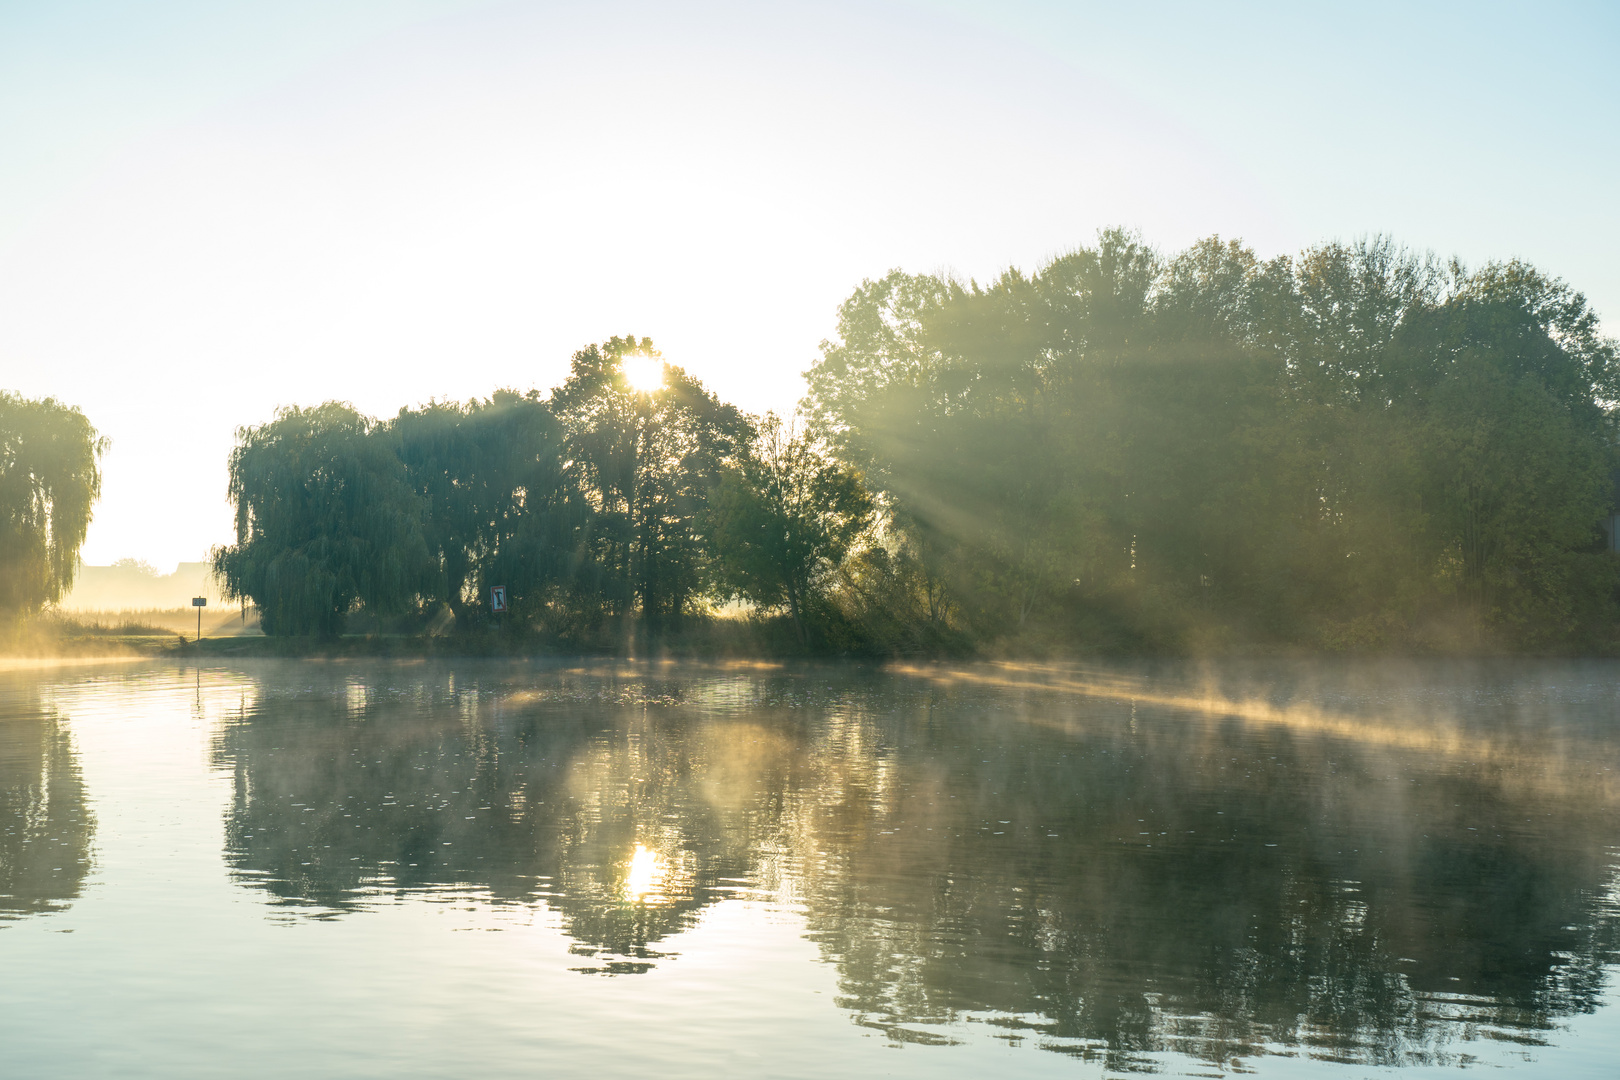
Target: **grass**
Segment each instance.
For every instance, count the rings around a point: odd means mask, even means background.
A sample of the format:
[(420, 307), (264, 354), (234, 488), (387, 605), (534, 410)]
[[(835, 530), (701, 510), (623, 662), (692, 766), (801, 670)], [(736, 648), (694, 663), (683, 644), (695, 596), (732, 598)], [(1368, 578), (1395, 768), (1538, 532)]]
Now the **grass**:
[(780, 614), (693, 613), (655, 643), (627, 645), (621, 626), (605, 626), (582, 632), (569, 628), (482, 623), (446, 629), (433, 619), (420, 617), (373, 620), (362, 614), (349, 620), (354, 632), (336, 638), (266, 637), (260, 630), (256, 613), (224, 608), (204, 609), (201, 641), (197, 640), (196, 608), (111, 611), (46, 611), (13, 628), (10, 642), (0, 627), (0, 655), (27, 657), (119, 655), (238, 658), (257, 657), (296, 658), (388, 657), (415, 658), (574, 656), (626, 657), (641, 659), (770, 660), (886, 655), (895, 650), (879, 650), (832, 627), (811, 633), (809, 642), (802, 642), (788, 617)]
[[(169, 655), (194, 647), (198, 624), (196, 608), (176, 608), (114, 611), (66, 611), (54, 608), (0, 627), (0, 653), (15, 657)], [(201, 625), (204, 636), (263, 637), (251, 612), (244, 625), (241, 612), (216, 608), (210, 613), (205, 610)]]

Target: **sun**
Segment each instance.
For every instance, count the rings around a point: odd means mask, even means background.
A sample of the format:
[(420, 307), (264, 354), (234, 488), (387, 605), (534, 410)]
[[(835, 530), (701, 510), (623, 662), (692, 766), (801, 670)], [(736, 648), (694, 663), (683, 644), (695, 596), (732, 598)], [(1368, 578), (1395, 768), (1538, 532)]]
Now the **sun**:
[(658, 357), (635, 354), (626, 356), (622, 359), (621, 368), (626, 380), (634, 390), (644, 393), (651, 393), (663, 388), (665, 374), (663, 361)]

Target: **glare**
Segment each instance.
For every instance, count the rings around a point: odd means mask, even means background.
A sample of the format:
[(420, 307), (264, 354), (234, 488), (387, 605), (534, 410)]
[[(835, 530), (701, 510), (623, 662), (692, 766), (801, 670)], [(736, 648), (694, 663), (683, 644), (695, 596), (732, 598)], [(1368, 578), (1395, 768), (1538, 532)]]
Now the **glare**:
[(631, 858), (623, 889), (625, 898), (633, 903), (658, 898), (657, 889), (665, 875), (667, 868), (658, 853), (638, 843)]
[(628, 355), (622, 359), (622, 371), (627, 381), (634, 390), (645, 393), (650, 393), (662, 388), (664, 384), (664, 363), (660, 358), (642, 355)]

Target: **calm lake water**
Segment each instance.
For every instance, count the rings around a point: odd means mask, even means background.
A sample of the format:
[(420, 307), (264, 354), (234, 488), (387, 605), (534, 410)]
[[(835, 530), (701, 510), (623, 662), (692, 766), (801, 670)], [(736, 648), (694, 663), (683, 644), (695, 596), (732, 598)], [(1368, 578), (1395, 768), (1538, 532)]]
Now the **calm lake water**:
[(0, 1074), (7, 1076), (593, 1077), (778, 1076), (1448, 1075), (1469, 1066), (1561, 1077), (1620, 1075), (1620, 664), (1276, 665), (1091, 669), (1001, 666), (893, 669), (453, 663), (257, 663), (197, 668), (144, 662), (0, 669)]

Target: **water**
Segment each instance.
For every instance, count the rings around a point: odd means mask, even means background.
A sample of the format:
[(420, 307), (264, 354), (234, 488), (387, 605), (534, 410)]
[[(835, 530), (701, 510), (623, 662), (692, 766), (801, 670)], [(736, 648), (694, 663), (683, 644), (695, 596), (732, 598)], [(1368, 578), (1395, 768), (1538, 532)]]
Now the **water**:
[(797, 1076), (1436, 1075), (1475, 1065), (1566, 1077), (1614, 1075), (1620, 1044), (1614, 986), (1620, 947), (1620, 664), (1292, 665), (1093, 670), (1001, 666), (889, 669), (455, 663), (258, 663), (197, 669), (143, 662), (0, 670), (0, 1074), (8, 1076)]

